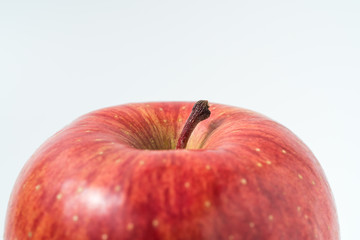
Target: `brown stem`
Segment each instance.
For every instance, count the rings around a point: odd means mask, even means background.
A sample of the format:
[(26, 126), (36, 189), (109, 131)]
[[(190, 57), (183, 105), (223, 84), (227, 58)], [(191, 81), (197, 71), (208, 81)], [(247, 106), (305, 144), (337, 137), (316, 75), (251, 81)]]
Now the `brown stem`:
[(210, 116), (211, 112), (209, 110), (208, 100), (201, 100), (197, 102), (196, 102), (188, 119), (187, 120), (178, 140), (176, 147), (176, 149), (185, 149), (191, 134), (199, 122), (204, 120), (208, 118)]

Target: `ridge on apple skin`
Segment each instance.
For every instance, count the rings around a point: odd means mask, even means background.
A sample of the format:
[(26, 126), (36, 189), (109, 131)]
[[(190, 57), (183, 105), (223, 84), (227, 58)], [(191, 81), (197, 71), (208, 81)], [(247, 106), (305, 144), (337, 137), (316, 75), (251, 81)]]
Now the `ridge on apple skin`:
[(308, 240), (312, 239), (339, 240), (338, 220), (332, 194), (321, 166), (309, 149), (288, 129), (264, 116), (245, 109), (218, 104), (210, 104), (211, 116), (196, 127), (185, 149), (175, 150), (176, 142), (194, 103), (188, 102), (155, 102), (122, 105), (94, 111), (79, 118), (45, 142), (25, 165), (16, 182), (9, 203), (5, 229), (5, 240), (21, 239), (136, 240), (178, 240), (182, 239), (213, 240), (221, 239)]

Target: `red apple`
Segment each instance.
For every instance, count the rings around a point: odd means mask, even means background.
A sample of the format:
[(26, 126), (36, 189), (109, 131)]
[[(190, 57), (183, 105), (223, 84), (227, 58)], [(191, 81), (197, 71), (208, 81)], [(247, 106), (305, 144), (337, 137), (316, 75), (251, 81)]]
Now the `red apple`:
[(175, 149), (181, 132), (194, 104), (186, 102), (159, 102), (131, 104), (107, 108), (84, 115), (56, 134), (43, 144), (27, 163), (19, 176), (10, 199), (5, 229), (5, 240), (43, 239), (62, 240), (68, 239), (75, 240), (95, 239), (102, 240), (156, 240), (206, 240), (237, 240), (244, 239), (289, 240), (305, 240), (309, 239), (339, 240), (338, 222), (332, 194), (321, 166), (308, 148), (288, 129), (264, 116), (248, 110), (219, 104), (210, 104), (211, 116), (194, 128), (200, 115), (190, 118), (181, 137), (189, 142)]

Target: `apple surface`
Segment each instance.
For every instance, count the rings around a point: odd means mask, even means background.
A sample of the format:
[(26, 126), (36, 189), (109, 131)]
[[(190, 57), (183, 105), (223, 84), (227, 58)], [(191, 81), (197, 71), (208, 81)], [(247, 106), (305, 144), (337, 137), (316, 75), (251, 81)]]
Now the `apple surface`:
[(194, 106), (194, 102), (152, 102), (121, 105), (94, 111), (79, 118), (47, 140), (26, 163), (17, 180), (10, 198), (5, 227), (5, 240), (43, 239), (62, 240), (181, 240), (314, 240), (339, 240), (339, 230), (337, 216), (332, 193), (321, 166), (308, 147), (287, 128), (258, 113), (240, 108), (218, 104), (210, 104), (211, 116), (196, 126), (183, 149), (176, 148), (185, 124)]

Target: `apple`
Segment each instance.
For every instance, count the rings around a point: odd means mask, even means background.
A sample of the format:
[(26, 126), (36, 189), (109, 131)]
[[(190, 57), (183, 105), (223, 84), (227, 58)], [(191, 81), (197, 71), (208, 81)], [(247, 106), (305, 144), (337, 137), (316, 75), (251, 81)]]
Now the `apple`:
[(305, 144), (285, 127), (260, 114), (240, 108), (218, 104), (208, 105), (208, 101), (200, 101), (195, 104), (188, 102), (162, 102), (127, 104), (94, 111), (79, 118), (54, 135), (42, 145), (25, 165), (18, 178), (10, 198), (5, 227), (5, 240), (43, 239), (100, 240), (171, 240), (256, 240), (305, 240), (309, 239), (339, 240), (338, 221), (332, 193), (320, 164)]

